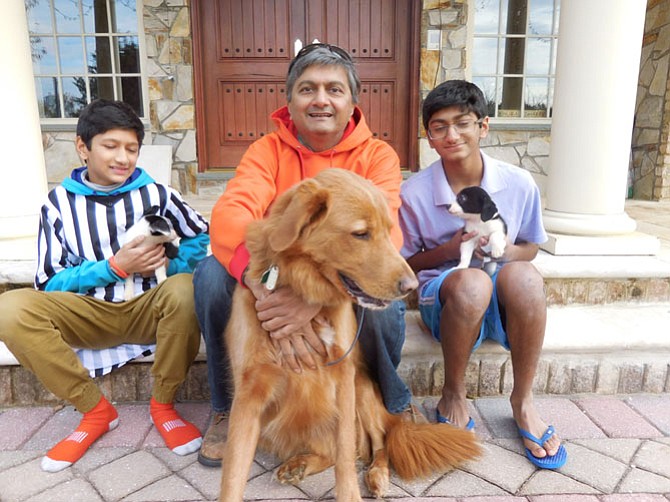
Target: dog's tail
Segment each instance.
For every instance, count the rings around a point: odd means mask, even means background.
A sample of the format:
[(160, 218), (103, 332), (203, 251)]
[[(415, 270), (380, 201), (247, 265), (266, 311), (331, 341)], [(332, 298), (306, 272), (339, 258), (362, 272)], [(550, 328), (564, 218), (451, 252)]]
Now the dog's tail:
[(389, 458), (395, 470), (400, 477), (407, 480), (417, 478), (425, 477), (435, 472), (443, 472), (453, 469), (464, 462), (478, 457), (482, 453), (481, 445), (474, 433), (445, 424), (418, 424), (398, 418), (390, 427), (387, 434), (386, 443)]

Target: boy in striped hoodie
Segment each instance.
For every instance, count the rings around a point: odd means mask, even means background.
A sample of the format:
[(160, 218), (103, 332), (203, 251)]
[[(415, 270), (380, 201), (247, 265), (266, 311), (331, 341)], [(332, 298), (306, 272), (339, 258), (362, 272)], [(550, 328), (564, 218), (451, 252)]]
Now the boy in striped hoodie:
[[(52, 448), (42, 460), (42, 470), (56, 473), (76, 462), (93, 442), (118, 424), (118, 414), (96, 385), (92, 376), (105, 373), (135, 357), (155, 351), (150, 417), (169, 448), (177, 454), (184, 455), (198, 450), (202, 441), (199, 429), (179, 416), (173, 406), (174, 397), (199, 349), (200, 333), (194, 309), (191, 273), (197, 263), (206, 256), (209, 239), (207, 221), (184, 202), (177, 191), (157, 183), (136, 164), (144, 134), (143, 124), (130, 106), (118, 101), (95, 100), (82, 111), (77, 126), (76, 149), (84, 164), (50, 192), (41, 210), (38, 239), (38, 262), (34, 289), (12, 290), (0, 296), (0, 338), (23, 366), (31, 370), (49, 391), (70, 403), (84, 415), (75, 431)], [(168, 261), (163, 245), (143, 246), (144, 235), (125, 243), (125, 232), (145, 214), (158, 214), (169, 219), (180, 240), (178, 255)], [(135, 298), (124, 302), (124, 282), (128, 276), (134, 277)], [(167, 265), (167, 280), (158, 285), (153, 271), (161, 265)]]

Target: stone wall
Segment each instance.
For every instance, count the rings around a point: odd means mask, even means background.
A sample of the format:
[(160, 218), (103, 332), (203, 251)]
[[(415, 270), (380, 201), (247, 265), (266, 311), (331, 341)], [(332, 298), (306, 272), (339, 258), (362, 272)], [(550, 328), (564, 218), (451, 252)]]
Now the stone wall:
[[(146, 142), (171, 145), (174, 153), (172, 184), (185, 194), (196, 192), (197, 164), (195, 118), (193, 91), (192, 34), (190, 27), (190, 0), (145, 0), (142, 11), (146, 53), (145, 67), (150, 111), (150, 129)], [(631, 163), (632, 195), (637, 199), (670, 199), (670, 80), (668, 74), (670, 55), (670, 0), (649, 0), (641, 65)], [(467, 78), (468, 50), (468, 20), (471, 15), (472, 0), (424, 0), (421, 22), (420, 94), (422, 98), (439, 83), (448, 79)], [(489, 136), (482, 144), (484, 151), (500, 159), (523, 167), (531, 172), (543, 193), (549, 167), (550, 123), (519, 127), (510, 122), (493, 121)], [(72, 169), (80, 164), (74, 148), (74, 131), (43, 132), (48, 182), (52, 185), (59, 183)], [(422, 169), (438, 158), (429, 146), (419, 117), (415, 117), (419, 124), (419, 163)], [(442, 29), (442, 48), (438, 51), (426, 50), (427, 29)]]
[(668, 76), (670, 64), (670, 2), (666, 0), (648, 0), (637, 94), (635, 124), (632, 143), (632, 156), (629, 195), (636, 199), (657, 200), (670, 200), (670, 80)]

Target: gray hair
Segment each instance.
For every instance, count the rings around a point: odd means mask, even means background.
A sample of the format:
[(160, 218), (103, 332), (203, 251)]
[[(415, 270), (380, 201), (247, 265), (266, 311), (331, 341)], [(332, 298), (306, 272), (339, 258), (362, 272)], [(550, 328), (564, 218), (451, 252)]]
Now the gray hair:
[(339, 66), (344, 68), (347, 73), (348, 83), (351, 91), (353, 103), (357, 105), (360, 91), (361, 83), (353, 62), (350, 57), (345, 57), (338, 52), (341, 51), (346, 54), (343, 49), (338, 48), (335, 50), (324, 44), (319, 46), (307, 52), (303, 55), (299, 52), (290, 65), (286, 80), (286, 87), (287, 101), (291, 102), (293, 86), (298, 79), (307, 68), (313, 66)]

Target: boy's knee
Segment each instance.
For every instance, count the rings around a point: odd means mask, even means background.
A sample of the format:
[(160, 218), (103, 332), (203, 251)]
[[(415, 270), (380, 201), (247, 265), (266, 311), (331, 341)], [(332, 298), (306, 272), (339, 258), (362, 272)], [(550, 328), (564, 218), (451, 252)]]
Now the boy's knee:
[(22, 317), (22, 313), (28, 309), (35, 291), (27, 288), (21, 289), (11, 290), (0, 295), (0, 340), (6, 341), (6, 340), (19, 332), (20, 321)]
[(453, 311), (457, 312), (461, 312), (465, 315), (472, 315), (478, 312), (482, 312), (487, 308), (490, 301), (493, 290), (493, 285), (488, 275), (481, 271), (474, 269), (469, 269), (456, 274), (450, 274), (444, 281), (441, 286), (440, 293), (443, 305)]
[(187, 308), (194, 309), (194, 299), (193, 286), (191, 274), (182, 273), (171, 276), (163, 284), (162, 296), (165, 298), (168, 303), (183, 309)]

